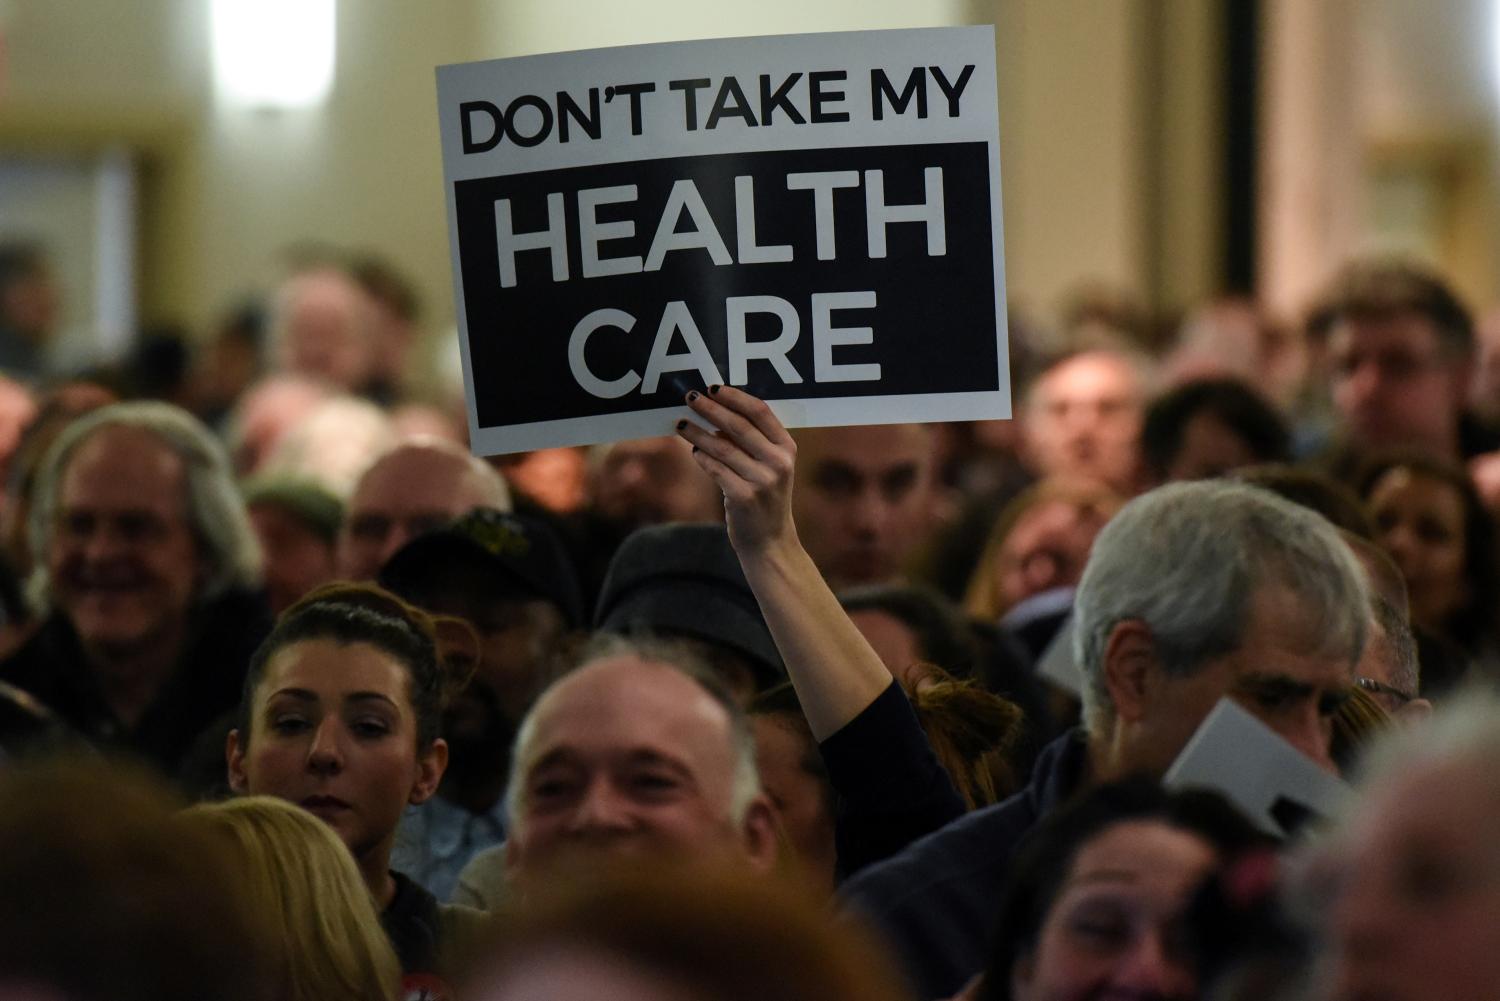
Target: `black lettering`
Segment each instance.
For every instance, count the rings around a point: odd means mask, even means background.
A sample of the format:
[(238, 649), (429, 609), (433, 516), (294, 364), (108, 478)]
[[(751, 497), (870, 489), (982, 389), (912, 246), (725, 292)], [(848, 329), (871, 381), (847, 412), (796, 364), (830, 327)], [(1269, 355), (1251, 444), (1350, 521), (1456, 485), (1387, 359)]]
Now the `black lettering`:
[(928, 67), (936, 82), (948, 100), (950, 118), (955, 118), (959, 116), (959, 102), (961, 95), (973, 73), (974, 64), (965, 65), (954, 84), (950, 84), (939, 67), (935, 66)]
[(692, 131), (697, 129), (696, 91), (710, 86), (711, 82), (708, 78), (698, 78), (694, 79), (669, 81), (669, 89), (683, 92), (684, 96), (685, 120), (687, 130)]
[(824, 110), (824, 104), (842, 102), (845, 98), (844, 91), (823, 91), (823, 83), (847, 80), (847, 71), (838, 71), (815, 71), (808, 74), (811, 108), (810, 119), (814, 124), (847, 122), (851, 118), (847, 111), (837, 112)]
[(642, 131), (641, 95), (645, 93), (653, 93), (656, 89), (656, 85), (652, 82), (639, 83), (622, 85), (615, 85), (607, 89), (606, 102), (612, 101), (616, 94), (628, 96), (630, 100), (631, 130), (633, 135), (640, 135)]
[[(497, 146), (505, 132), (505, 123), (502, 113), (498, 107), (489, 101), (480, 101), (461, 102), (459, 108), (461, 127), (463, 154), (487, 152)], [(472, 117), (476, 112), (488, 115), (493, 123), (493, 130), (489, 138), (475, 142)]]
[[(539, 97), (531, 94), (515, 98), (506, 109), (505, 118), (507, 125), (506, 133), (517, 146), (526, 147), (533, 147), (545, 141), (551, 132), (553, 123), (553, 114), (550, 106)], [(518, 110), (528, 107), (533, 108), (541, 115), (541, 127), (530, 136), (523, 136), (518, 130), (516, 117)]]
[(922, 67), (916, 67), (911, 72), (903, 89), (898, 96), (884, 71), (875, 67), (871, 71), (872, 115), (875, 121), (883, 120), (884, 114), (882, 95), (896, 114), (905, 114), (914, 97), (916, 102), (918, 119), (927, 118), (927, 98), (925, 86), (926, 76)]
[(805, 124), (805, 120), (799, 110), (789, 98), (789, 91), (801, 78), (802, 72), (795, 72), (786, 78), (773, 93), (769, 75), (763, 74), (759, 77), (760, 91), (761, 124), (771, 125), (773, 113), (778, 107), (782, 109), (789, 120), (796, 124)]
[(596, 86), (588, 91), (589, 109), (586, 117), (582, 109), (568, 93), (561, 91), (557, 92), (558, 122), (559, 141), (566, 144), (569, 140), (569, 118), (573, 119), (591, 139), (597, 140), (601, 138), (599, 90)]
[(751, 128), (758, 125), (747, 100), (736, 79), (732, 77), (726, 77), (723, 81), (705, 127), (709, 130), (715, 129), (721, 117), (728, 116), (741, 117)]

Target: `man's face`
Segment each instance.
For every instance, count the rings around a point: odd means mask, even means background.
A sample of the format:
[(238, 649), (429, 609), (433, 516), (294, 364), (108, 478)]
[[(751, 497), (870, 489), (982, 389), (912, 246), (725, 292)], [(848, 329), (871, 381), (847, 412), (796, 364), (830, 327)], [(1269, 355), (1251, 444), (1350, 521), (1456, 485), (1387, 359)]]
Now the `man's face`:
[(691, 446), (675, 436), (618, 442), (609, 447), (596, 473), (595, 488), (597, 510), (606, 518), (633, 527), (672, 522), (713, 522), (722, 518), (722, 500), (718, 489), (691, 457)]
[(178, 642), (183, 634), (197, 583), (203, 572), (198, 546), (187, 519), (185, 469), (176, 454), (147, 431), (120, 426), (102, 428), (77, 447), (59, 482), (57, 512), (46, 553), (53, 604), (73, 625), (85, 647), (122, 655)]
[(334, 545), (309, 527), (298, 517), (280, 505), (268, 502), (250, 505), (248, 514), (264, 555), (264, 579), (272, 612), (278, 614), (313, 588), (334, 578)]
[(372, 580), (389, 557), (414, 537), (439, 527), (477, 507), (496, 504), (496, 499), (465, 457), (426, 445), (404, 445), (377, 461), (359, 480), (349, 504), (339, 542), (338, 564), (340, 576), (352, 580)]
[(1020, 958), (1011, 972), (1012, 996), (1018, 1001), (1087, 1001), (1100, 998), (1185, 999), (1197, 997), (1198, 982), (1184, 917), (1193, 893), (1215, 862), (1215, 853), (1200, 837), (1151, 819), (1115, 823), (1090, 839), (1080, 849), (1045, 918), (1034, 951)]
[(1211, 413), (1204, 411), (1192, 416), (1183, 428), (1181, 444), (1165, 473), (1165, 479), (1170, 482), (1220, 477), (1234, 470), (1255, 464), (1258, 458), (1248, 441)]
[(324, 379), (346, 390), (359, 390), (368, 380), (376, 361), (373, 334), (375, 323), (374, 307), (368, 296), (351, 280), (334, 270), (303, 275), (293, 279), (284, 293), (285, 327), (279, 347), (281, 365), (287, 370)]
[(1160, 673), (1142, 723), (1149, 751), (1139, 767), (1163, 773), (1221, 697), (1229, 696), (1326, 771), (1337, 772), (1329, 752), (1332, 717), (1349, 693), (1354, 678), (1354, 662), (1318, 649), (1325, 638), (1310, 626), (1299, 606), (1300, 597), (1282, 585), (1265, 585), (1252, 599), (1242, 645), (1230, 653), (1211, 660), (1193, 675), (1178, 678)]
[(1364, 449), (1412, 447), (1450, 451), (1457, 445), (1453, 438), (1466, 387), (1468, 367), (1444, 355), (1439, 335), (1430, 321), (1410, 313), (1377, 319), (1348, 319), (1339, 321), (1330, 332), (1329, 347), (1333, 398), (1348, 439)]
[(1025, 411), (1024, 450), (1029, 465), (1041, 476), (1060, 475), (1098, 480), (1127, 495), (1136, 491), (1139, 474), (1139, 439), (1143, 418), (1143, 390), (1131, 366), (1125, 360), (1107, 352), (1089, 352), (1064, 361), (1043, 375), (1035, 387)]
[(1500, 979), (1500, 854), (1494, 849), (1500, 824), (1500, 803), (1489, 762), (1459, 761), (1420, 768), (1374, 793), (1361, 807), (1357, 819), (1338, 844), (1330, 930), (1331, 992), (1326, 996), (1341, 1001), (1376, 997), (1393, 1001), (1490, 997)]
[(457, 745), (487, 745), (501, 742), (507, 752), (516, 727), (543, 681), (543, 670), (567, 628), (563, 615), (552, 602), (508, 593), (496, 594), (492, 570), (476, 565), (450, 566), (442, 582), (422, 589), (416, 600), (428, 612), (459, 617), (472, 626), (479, 641), (479, 657), (471, 684), (455, 695), (445, 714), (444, 734)]
[(923, 542), (931, 528), (934, 497), (934, 475), (928, 429), (918, 425), (882, 425), (809, 429), (797, 433), (796, 485), (793, 495), (794, 517), (799, 537), (823, 575), (836, 588), (896, 579), (907, 557)]
[(627, 656), (595, 662), (562, 679), (541, 698), (516, 767), (518, 818), (507, 847), (508, 865), (523, 880), (553, 866), (579, 861), (586, 864), (623, 856), (710, 857), (743, 851), (743, 839), (732, 813), (735, 759), (730, 720), (723, 707), (691, 679), (669, 667)]

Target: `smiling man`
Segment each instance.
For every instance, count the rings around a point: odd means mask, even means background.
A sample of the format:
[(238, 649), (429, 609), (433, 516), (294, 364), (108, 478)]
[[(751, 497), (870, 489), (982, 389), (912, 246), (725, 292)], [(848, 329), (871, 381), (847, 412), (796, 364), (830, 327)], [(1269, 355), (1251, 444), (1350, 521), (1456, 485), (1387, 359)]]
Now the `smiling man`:
[(270, 624), (263, 600), (249, 591), (259, 582), (259, 552), (222, 449), (204, 426), (180, 409), (159, 403), (129, 403), (99, 409), (66, 428), (44, 459), (28, 528), (37, 563), (28, 587), (49, 614), (38, 633), (0, 666), (0, 678), (26, 690), (93, 742), (138, 753), (170, 772), (208, 722), (235, 705), (248, 657)]
[(775, 821), (756, 772), (754, 743), (745, 715), (705, 669), (685, 667), (670, 646), (610, 638), (607, 646), (544, 693), (520, 726), (507, 795), (510, 823), (506, 862), (513, 884), (525, 892), (551, 873), (636, 857), (678, 863), (712, 859), (768, 871), (776, 854)]

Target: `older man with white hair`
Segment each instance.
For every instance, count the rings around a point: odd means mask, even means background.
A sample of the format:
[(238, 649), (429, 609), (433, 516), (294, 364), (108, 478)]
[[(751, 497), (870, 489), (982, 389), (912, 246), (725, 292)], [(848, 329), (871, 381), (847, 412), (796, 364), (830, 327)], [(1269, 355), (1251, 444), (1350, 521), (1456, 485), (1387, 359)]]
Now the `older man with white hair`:
[[(846, 882), (843, 892), (854, 908), (873, 919), (902, 954), (922, 997), (950, 997), (984, 967), (1005, 872), (1014, 847), (1046, 812), (1088, 784), (1140, 773), (1161, 775), (1222, 696), (1237, 701), (1315, 762), (1330, 771), (1331, 716), (1350, 692), (1366, 636), (1370, 598), (1362, 569), (1333, 527), (1317, 514), (1249, 485), (1207, 481), (1166, 486), (1128, 503), (1098, 535), (1075, 600), (1075, 658), (1085, 673), (1085, 726), (1044, 749), (1026, 789), (1000, 804), (973, 812)], [(799, 540), (789, 512), (796, 444), (764, 403), (728, 386), (688, 395), (687, 405), (719, 434), (685, 421), (678, 428), (724, 493), (729, 532), (800, 693), (816, 697), (818, 676), (855, 681), (855, 671), (835, 667), (842, 660), (852, 663), (858, 651), (846, 644), (817, 648), (824, 668), (810, 676), (803, 665), (807, 634), (787, 628), (798, 614), (823, 616), (825, 636), (834, 636), (837, 612)], [(803, 697), (814, 732), (829, 727), (819, 698)]]
[(99, 744), (141, 755), (166, 771), (174, 771), (193, 740), (215, 717), (236, 706), (248, 658), (269, 626), (269, 614), (259, 593), (260, 553), (221, 446), (206, 428), (184, 411), (163, 403), (142, 402), (111, 405), (79, 418), (60, 434), (43, 459), (27, 531), (36, 566), (28, 583), (31, 598), (45, 618), (38, 632), (0, 666), (0, 679), (30, 693), (80, 733)]

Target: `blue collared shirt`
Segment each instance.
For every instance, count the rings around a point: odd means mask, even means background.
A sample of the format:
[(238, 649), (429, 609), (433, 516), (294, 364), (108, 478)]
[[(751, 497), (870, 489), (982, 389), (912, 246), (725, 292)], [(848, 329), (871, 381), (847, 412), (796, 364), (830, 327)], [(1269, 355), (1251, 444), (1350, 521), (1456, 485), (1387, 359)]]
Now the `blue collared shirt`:
[(503, 798), (488, 813), (476, 814), (436, 794), (425, 803), (407, 808), (398, 827), (390, 867), (405, 874), (427, 889), (440, 901), (449, 901), (457, 884), (459, 874), (468, 861), (480, 850), (503, 843), (505, 839)]

